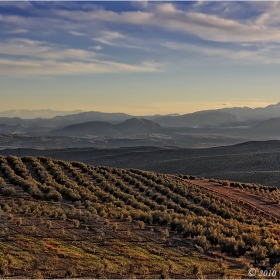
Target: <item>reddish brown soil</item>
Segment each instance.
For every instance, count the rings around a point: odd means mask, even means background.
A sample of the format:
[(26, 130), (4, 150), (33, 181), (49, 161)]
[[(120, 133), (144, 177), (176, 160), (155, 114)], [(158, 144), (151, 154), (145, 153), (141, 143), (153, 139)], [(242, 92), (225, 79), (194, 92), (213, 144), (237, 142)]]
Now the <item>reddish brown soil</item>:
[(257, 213), (262, 215), (263, 217), (268, 218), (275, 221), (275, 222), (280, 223), (280, 206), (271, 200), (270, 200), (259, 195), (256, 195), (249, 192), (231, 187), (225, 186), (219, 185), (221, 184), (206, 181), (198, 180), (189, 180), (185, 179), (184, 181), (186, 182), (206, 189), (217, 194), (224, 196), (231, 199), (233, 203), (237, 204), (244, 209), (251, 212), (253, 214)]

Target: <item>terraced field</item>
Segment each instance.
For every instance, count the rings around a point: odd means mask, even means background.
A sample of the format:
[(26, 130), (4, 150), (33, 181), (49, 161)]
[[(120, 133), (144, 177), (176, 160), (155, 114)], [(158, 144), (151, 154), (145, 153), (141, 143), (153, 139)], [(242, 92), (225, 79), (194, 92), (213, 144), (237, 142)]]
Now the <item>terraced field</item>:
[(78, 162), (67, 162), (44, 157), (30, 157), (0, 156), (0, 274), (5, 277), (27, 278), (63, 278), (67, 277), (100, 278), (219, 278), (227, 277), (248, 278), (247, 268), (253, 266), (271, 269), (276, 266), (280, 255), (280, 245), (279, 206), (277, 202), (279, 190), (271, 187), (248, 185), (223, 186), (224, 181), (193, 180), (190, 176), (177, 176), (144, 171), (135, 169), (123, 169), (108, 167), (96, 167)]

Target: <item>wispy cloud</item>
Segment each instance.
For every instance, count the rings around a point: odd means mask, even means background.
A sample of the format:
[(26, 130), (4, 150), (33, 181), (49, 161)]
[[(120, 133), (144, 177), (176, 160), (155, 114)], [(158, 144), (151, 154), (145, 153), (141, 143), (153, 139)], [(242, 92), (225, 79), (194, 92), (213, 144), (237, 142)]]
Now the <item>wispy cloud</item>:
[[(159, 71), (159, 65), (152, 62), (140, 62), (137, 64), (131, 64), (101, 59), (101, 57), (94, 52), (82, 50), (82, 49), (65, 48), (59, 45), (50, 44), (46, 42), (35, 41), (26, 39), (12, 39), (0, 44), (0, 74), (5, 75), (64, 75), (83, 74), (127, 72), (154, 72)], [(9, 57), (1, 58), (4, 55)]]
[(80, 49), (67, 48), (49, 43), (45, 41), (40, 41), (21, 38), (19, 39), (12, 39), (4, 41), (0, 43), (0, 55), (7, 55), (17, 57), (30, 57), (38, 59), (46, 59), (67, 60), (88, 60), (96, 57), (96, 54), (93, 52)]
[(178, 9), (174, 4), (168, 3), (156, 3), (147, 11), (137, 11), (115, 12), (101, 9), (88, 12), (84, 11), (71, 11), (61, 10), (55, 11), (56, 15), (69, 20), (73, 20), (78, 22), (83, 21), (96, 21), (127, 24), (146, 26), (152, 26), (164, 29), (175, 31), (182, 33), (192, 34), (206, 40), (224, 42), (257, 42), (265, 40), (266, 41), (280, 41), (280, 35), (277, 28), (268, 27), (263, 25), (258, 25), (258, 21), (254, 20), (244, 21), (240, 22), (236, 20), (223, 18), (218, 15), (208, 14), (198, 12), (186, 11)]
[(148, 63), (144, 62), (139, 65), (135, 65), (120, 63), (109, 61), (98, 61), (86, 63), (87, 62), (61, 62), (53, 60), (36, 61), (28, 60), (17, 61), (0, 59), (0, 75), (19, 75), (23, 76), (27, 75), (66, 75), (89, 74), (111, 73), (130, 72), (158, 72), (157, 65), (153, 65), (152, 63)]
[(86, 36), (86, 34), (82, 32), (72, 31), (68, 31), (69, 34), (76, 36)]
[(102, 46), (97, 45), (99, 46), (94, 46), (90, 47), (91, 49), (98, 50), (98, 51), (102, 50)]
[(118, 32), (104, 31), (103, 31), (101, 36), (99, 37), (94, 38), (91, 40), (97, 41), (104, 44), (112, 46), (114, 46), (118, 44), (114, 42), (117, 38), (118, 39), (126, 37), (122, 34)]
[(193, 56), (192, 54), (196, 54), (200, 56), (205, 57), (217, 59), (218, 57), (221, 61), (221, 58), (228, 61), (235, 61), (244, 63), (263, 64), (269, 64), (271, 63), (276, 64), (280, 64), (280, 58), (277, 57), (278, 47), (275, 46), (275, 48), (267, 46), (263, 46), (253, 50), (244, 48), (236, 48), (229, 49), (231, 48), (215, 47), (217, 48), (206, 46), (202, 46), (190, 44), (186, 44), (175, 42), (163, 42), (161, 45), (172, 50), (177, 51), (182, 51), (190, 54), (190, 60)]
[[(272, 2), (249, 3), (257, 12), (252, 16), (245, 18), (240, 18), (231, 15), (235, 12), (240, 11), (242, 4), (223, 2), (211, 5), (211, 10), (208, 2), (198, 2), (185, 8), (179, 3), (145, 2), (133, 3), (134, 7), (139, 7), (139, 10), (117, 11), (106, 9), (100, 4), (83, 3), (81, 7), (75, 3), (70, 4), (73, 9), (65, 9), (66, 3), (52, 3), (49, 9), (40, 9), (31, 3), (0, 3), (0, 7), (9, 7), (14, 5), (19, 9), (30, 10), (30, 16), (26, 17), (20, 13), (8, 14), (0, 13), (0, 23), (5, 26), (5, 32), (14, 35), (14, 39), (7, 40), (0, 43), (0, 54), (5, 61), (10, 60), (12, 64), (18, 59), (24, 63), (30, 62), (32, 66), (35, 60), (42, 61), (42, 69), (50, 69), (48, 65), (52, 64), (64, 73), (67, 66), (70, 73), (81, 73), (83, 64), (86, 72), (96, 72), (98, 68), (101, 72), (129, 71), (155, 71), (159, 70), (156, 64), (148, 66), (142, 61), (149, 61), (159, 59), (168, 60), (168, 55), (159, 55), (161, 50), (183, 51), (213, 58), (242, 63), (279, 63), (278, 55), (280, 39), (279, 20), (280, 4)], [(47, 36), (45, 41), (16, 38), (24, 35), (27, 31), (31, 34), (33, 30), (39, 30), (41, 35), (52, 30), (60, 34), (64, 32), (88, 41), (85, 47), (62, 46), (52, 42)], [(136, 63), (126, 64), (128, 60), (122, 59), (116, 62), (113, 53), (105, 53), (107, 49), (104, 45), (112, 47), (149, 51), (154, 50), (159, 57), (153, 58), (155, 52), (145, 53)], [(166, 41), (162, 43), (161, 32), (177, 37), (177, 41)], [(191, 35), (202, 42), (186, 43), (186, 38)], [(141, 37), (141, 30), (152, 30), (149, 35)], [(137, 28), (139, 36), (126, 31), (133, 28)], [(106, 63), (101, 57), (101, 53), (109, 58)], [(71, 63), (76, 63), (77, 71), (72, 70)], [(120, 63), (119, 66), (108, 63), (110, 59), (112, 63)], [(92, 42), (96, 42), (98, 46), (91, 46)], [(209, 8), (209, 13), (205, 12), (205, 7)], [(222, 44), (232, 44), (230, 48)], [(47, 4), (41, 2), (42, 7)], [(209, 42), (214, 43), (210, 47)], [(85, 4), (88, 8), (84, 9)]]
[(93, 41), (96, 41), (106, 45), (118, 47), (122, 48), (139, 49), (147, 51), (151, 51), (151, 49), (147, 47), (143, 46), (143, 41), (142, 43), (138, 40), (132, 37), (129, 37), (119, 32), (113, 31), (102, 31), (98, 37), (92, 38)]
[[(143, 11), (128, 11), (116, 12), (96, 7), (92, 9), (84, 10), (67, 10), (60, 8), (48, 10), (48, 17), (44, 16), (44, 12), (40, 11), (32, 12), (36, 15), (41, 15), (40, 21), (46, 26), (56, 26), (54, 28), (67, 29), (70, 34), (78, 36), (82, 36), (86, 33), (76, 29), (79, 27), (85, 28), (91, 22), (94, 24), (107, 23), (157, 27), (164, 30), (168, 30), (188, 34), (192, 34), (205, 40), (221, 42), (260, 42), (264, 41), (271, 42), (280, 42), (279, 23), (279, 5), (274, 3), (262, 4), (252, 4), (259, 12), (257, 17), (253, 17), (243, 20), (222, 17), (228, 9), (232, 11), (236, 5), (239, 11), (242, 7), (234, 3), (217, 3), (216, 7), (220, 8), (216, 10), (221, 14), (206, 13), (201, 11), (204, 4), (193, 4), (192, 9), (186, 10), (178, 8), (175, 4), (169, 3), (155, 3), (151, 4), (141, 4)], [(0, 15), (0, 21), (4, 21), (8, 23), (17, 24), (34, 25), (35, 20), (39, 22), (37, 17), (24, 18), (16, 15)], [(112, 44), (112, 40), (121, 38), (108, 37), (114, 34), (104, 34), (100, 37), (96, 37), (95, 40), (101, 40), (105, 44)]]
[(26, 33), (29, 31), (26, 29), (16, 29), (14, 30), (10, 30), (6, 32), (9, 34), (19, 34)]
[[(91, 9), (85, 10), (67, 10), (58, 5), (56, 9), (49, 9), (47, 17), (45, 11), (37, 10), (32, 5), (33, 17), (25, 17), (17, 15), (10, 15), (0, 14), (0, 21), (13, 24), (22, 24), (35, 27), (34, 22), (41, 23), (45, 26), (52, 26), (58, 28), (64, 29), (68, 28), (68, 32), (73, 35), (81, 36), (86, 33), (77, 30), (77, 27), (85, 28), (90, 22), (97, 24), (102, 23), (127, 24), (132, 25), (156, 27), (162, 29), (188, 34), (192, 34), (206, 40), (222, 42), (241, 42), (280, 41), (279, 24), (279, 4), (276, 2), (260, 2), (251, 4), (258, 12), (258, 16), (245, 19), (224, 18), (228, 14), (227, 10), (234, 11), (235, 6), (239, 12), (242, 8), (241, 4), (222, 2), (215, 5), (216, 9), (212, 8), (213, 13), (204, 13), (202, 7), (210, 4), (207, 2), (202, 4), (198, 2), (192, 6), (189, 10), (180, 9), (178, 4), (156, 2), (152, 4), (145, 2), (141, 3), (142, 11), (127, 11), (117, 12), (101, 8), (93, 5)], [(101, 37), (96, 39), (104, 40), (106, 44), (110, 43), (112, 38)], [(23, 8), (31, 5), (19, 3), (18, 5)], [(38, 16), (41, 16), (39, 21)]]

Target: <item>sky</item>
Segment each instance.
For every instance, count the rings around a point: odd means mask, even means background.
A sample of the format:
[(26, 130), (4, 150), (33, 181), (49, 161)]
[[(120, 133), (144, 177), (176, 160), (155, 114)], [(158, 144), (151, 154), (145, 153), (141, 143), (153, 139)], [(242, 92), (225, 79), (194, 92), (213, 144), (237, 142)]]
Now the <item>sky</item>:
[(230, 107), (262, 107), (279, 102), (280, 82), (280, 2), (242, 1), (200, 1), (196, 2), (186, 1), (168, 2), (150, 1), (76, 2), (72, 1), (58, 2), (0, 1), (0, 111), (15, 109), (23, 109), (36, 110), (40, 109), (98, 111), (107, 112), (122, 112), (134, 115), (168, 114), (175, 113), (184, 114), (200, 110)]

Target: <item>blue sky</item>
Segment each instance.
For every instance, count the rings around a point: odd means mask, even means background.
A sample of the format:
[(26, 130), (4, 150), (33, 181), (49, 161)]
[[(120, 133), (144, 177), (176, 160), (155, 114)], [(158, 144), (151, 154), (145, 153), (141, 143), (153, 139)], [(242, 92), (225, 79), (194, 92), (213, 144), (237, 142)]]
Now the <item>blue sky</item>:
[(280, 68), (280, 2), (236, 2), (232, 1), (218, 2), (146, 2), (142, 1), (124, 2), (117, 1), (111, 2), (4, 2), (0, 1), (0, 89), (1, 95), (0, 110), (19, 109), (91, 110), (107, 112), (124, 112), (136, 115), (178, 113), (187, 113), (199, 110), (238, 106), (260, 107), (279, 102), (280, 82), (279, 76)]

